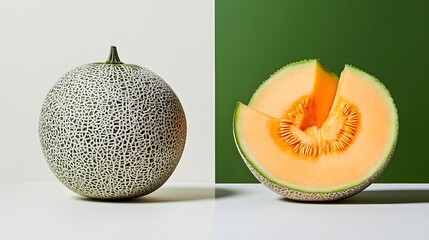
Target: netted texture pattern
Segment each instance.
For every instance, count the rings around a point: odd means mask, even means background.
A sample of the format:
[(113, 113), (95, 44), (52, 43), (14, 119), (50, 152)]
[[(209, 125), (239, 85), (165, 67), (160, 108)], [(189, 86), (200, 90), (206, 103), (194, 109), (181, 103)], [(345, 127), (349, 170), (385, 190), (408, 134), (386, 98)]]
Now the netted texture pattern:
[(139, 66), (119, 64), (87, 64), (74, 69), (63, 76), (49, 92), (43, 104), (40, 118), (39, 133), (42, 149), (48, 164), (55, 175), (65, 186), (81, 195), (93, 198), (110, 199), (133, 198), (147, 194), (159, 188), (170, 176), (176, 167), (183, 152), (186, 136), (186, 122), (185, 115), (179, 100), (171, 88), (158, 75), (147, 69)]
[(335, 201), (347, 198), (359, 193), (376, 181), (386, 168), (393, 154), (396, 144), (396, 139), (395, 143), (388, 157), (388, 158), (377, 172), (372, 175), (372, 176), (356, 186), (352, 186), (343, 190), (325, 193), (315, 193), (305, 192), (297, 190), (291, 189), (285, 186), (282, 186), (268, 179), (264, 176), (257, 170), (256, 170), (245, 156), (239, 148), (239, 152), (246, 165), (259, 182), (263, 183), (262, 184), (278, 194), (286, 198), (293, 200), (307, 202), (320, 202)]

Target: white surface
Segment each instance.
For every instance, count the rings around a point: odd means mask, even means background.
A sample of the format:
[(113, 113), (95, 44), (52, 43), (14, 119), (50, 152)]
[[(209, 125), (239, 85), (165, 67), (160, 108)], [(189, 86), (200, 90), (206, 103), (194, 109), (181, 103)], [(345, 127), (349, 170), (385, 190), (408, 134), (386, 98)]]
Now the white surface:
[(101, 202), (82, 198), (65, 188), (58, 182), (45, 181), (47, 182), (0, 182), (1, 197), (0, 202), (0, 239), (15, 240), (70, 240), (93, 240), (97, 239), (108, 240), (149, 239), (159, 240), (172, 239), (209, 240), (214, 238), (214, 185), (208, 184), (169, 184), (149, 195), (127, 202)]
[(230, 240), (256, 240), (315, 239), (319, 240), (326, 239), (332, 240), (341, 239), (402, 239), (425, 240), (429, 239), (429, 184), (375, 184), (363, 192), (351, 198), (342, 201), (330, 203), (303, 203), (288, 201), (263, 186), (259, 184), (217, 184), (215, 209), (216, 221), (216, 239)]
[(59, 1), (39, 0), (0, 0), (0, 45), (1, 49), (0, 66), (0, 146), (1, 157), (0, 181), (27, 180), (54, 180), (43, 157), (38, 138), (38, 119), (42, 103), (48, 91), (60, 77), (73, 68), (87, 63), (106, 61), (110, 46), (116, 44), (122, 61), (147, 67), (161, 76), (174, 90), (182, 102), (187, 117), (188, 127), (188, 136), (184, 154), (170, 182), (193, 182), (214, 183), (214, 0), (122, 0), (90, 0)]

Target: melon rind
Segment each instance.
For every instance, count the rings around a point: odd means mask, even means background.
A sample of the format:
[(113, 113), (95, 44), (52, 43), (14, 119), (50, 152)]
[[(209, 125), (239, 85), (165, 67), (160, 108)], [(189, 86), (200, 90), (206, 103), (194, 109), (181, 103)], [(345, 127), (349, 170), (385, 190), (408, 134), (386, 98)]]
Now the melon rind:
[(396, 140), (390, 152), (389, 156), (379, 169), (371, 177), (356, 185), (345, 188), (344, 189), (330, 192), (312, 192), (304, 190), (297, 189), (287, 186), (280, 184), (276, 181), (267, 177), (263, 174), (261, 170), (257, 169), (251, 158), (245, 154), (238, 138), (235, 125), (236, 121), (236, 114), (234, 114), (234, 129), (233, 133), (235, 142), (241, 156), (246, 165), (257, 180), (270, 189), (280, 195), (289, 199), (300, 201), (314, 202), (329, 201), (333, 201), (343, 199), (354, 195), (360, 192), (366, 188), (374, 182), (383, 172), (387, 166), (394, 151)]
[[(398, 137), (399, 131), (399, 116), (397, 108), (393, 100), (392, 96), (390, 92), (382, 82), (374, 76), (352, 65), (346, 64), (344, 70), (348, 70), (360, 75), (365, 79), (369, 81), (375, 87), (379, 89), (380, 93), (383, 93), (385, 98), (388, 102), (390, 106), (389, 107), (392, 111), (393, 116), (394, 120), (394, 127), (391, 133), (393, 133), (392, 140), (387, 148), (388, 149), (382, 158), (386, 160), (380, 163), (376, 169), (375, 167), (373, 173), (369, 173), (367, 179), (371, 179), (375, 175), (380, 176), (389, 162), (394, 152)], [(380, 173), (377, 175), (378, 171)], [(375, 178), (373, 182), (377, 179)], [(357, 183), (360, 184), (362, 183)]]
[[(369, 81), (383, 93), (390, 102), (390, 107), (393, 111), (395, 122), (393, 132), (393, 138), (383, 159), (378, 166), (374, 168), (374, 172), (370, 173), (368, 177), (360, 181), (341, 188), (323, 192), (297, 188), (298, 187), (291, 187), (281, 183), (267, 176), (270, 174), (265, 173), (256, 167), (255, 160), (248, 156), (247, 156), (240, 143), (239, 135), (237, 131), (238, 115), (241, 103), (238, 103), (234, 113), (233, 128), (234, 141), (240, 154), (246, 165), (254, 176), (264, 185), (280, 195), (293, 200), (314, 202), (321, 201), (334, 201), (350, 197), (362, 191), (374, 182), (384, 171), (388, 165), (393, 154), (397, 141), (399, 129), (399, 122), (397, 109), (388, 90), (378, 79), (355, 67), (350, 65), (346, 65), (345, 69), (351, 70), (363, 75), (363, 77)], [(273, 76), (281, 71), (286, 71), (288, 66), (296, 66), (296, 64), (291, 64), (284, 67), (278, 71), (262, 84), (255, 93), (262, 89), (262, 85), (267, 84)], [(304, 61), (297, 64), (304, 63), (309, 61)]]

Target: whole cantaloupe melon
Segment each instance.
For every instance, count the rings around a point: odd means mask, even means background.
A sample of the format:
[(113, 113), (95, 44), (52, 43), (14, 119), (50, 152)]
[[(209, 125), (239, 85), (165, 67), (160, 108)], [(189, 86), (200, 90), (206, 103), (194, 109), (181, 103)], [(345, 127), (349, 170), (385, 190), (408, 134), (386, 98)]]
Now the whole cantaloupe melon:
[(346, 66), (339, 79), (325, 68), (318, 60), (309, 60), (288, 65), (274, 74), (257, 89), (247, 106), (239, 102), (234, 113), (234, 136), (238, 150), (249, 169), (259, 181), (272, 190), (287, 198), (302, 201), (331, 201), (349, 197), (363, 190), (378, 178), (386, 167), (394, 150), (397, 138), (399, 125), (396, 107), (388, 90), (374, 77), (352, 66)]
[(179, 162), (184, 148), (186, 136), (186, 121), (184, 112), (178, 97), (165, 81), (149, 69), (135, 65), (124, 64), (120, 61), (115, 47), (112, 47), (109, 58), (106, 62), (87, 64), (73, 69), (60, 78), (49, 92), (43, 104), (40, 117), (39, 130), (40, 140), (44, 155), (50, 168), (55, 175), (66, 187), (83, 196), (100, 199), (122, 199), (138, 197), (149, 193), (159, 188), (171, 175)]

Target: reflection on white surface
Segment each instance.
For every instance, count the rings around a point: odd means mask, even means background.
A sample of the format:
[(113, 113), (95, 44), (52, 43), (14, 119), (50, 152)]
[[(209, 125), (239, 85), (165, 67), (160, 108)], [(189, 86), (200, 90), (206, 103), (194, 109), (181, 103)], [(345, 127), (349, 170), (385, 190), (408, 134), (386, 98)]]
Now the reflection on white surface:
[(213, 200), (215, 193), (214, 187), (198, 187), (198, 185), (194, 186), (190, 185), (191, 186), (176, 185), (163, 187), (152, 193), (146, 196), (141, 197), (128, 200), (106, 200), (106, 201), (87, 198), (86, 197), (76, 196), (75, 199), (83, 201), (113, 203), (162, 203), (185, 202), (190, 201)]

